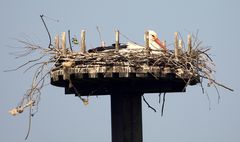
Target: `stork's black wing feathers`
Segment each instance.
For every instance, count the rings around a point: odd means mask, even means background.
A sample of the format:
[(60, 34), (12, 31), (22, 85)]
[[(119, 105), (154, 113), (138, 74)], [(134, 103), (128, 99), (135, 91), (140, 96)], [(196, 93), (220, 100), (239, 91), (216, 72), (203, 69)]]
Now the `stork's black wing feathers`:
[[(115, 44), (110, 45), (112, 46), (100, 47), (98, 47), (91, 49), (88, 50), (89, 53), (94, 53), (103, 51), (108, 50), (115, 49)], [(119, 49), (122, 49), (127, 48), (127, 45), (125, 44), (120, 44), (119, 47)]]

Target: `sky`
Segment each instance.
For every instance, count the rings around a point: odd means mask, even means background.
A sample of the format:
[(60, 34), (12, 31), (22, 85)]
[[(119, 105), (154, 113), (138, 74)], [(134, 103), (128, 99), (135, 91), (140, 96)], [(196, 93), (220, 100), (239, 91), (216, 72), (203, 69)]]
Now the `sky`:
[[(81, 30), (84, 29), (87, 35), (86, 40), (88, 49), (99, 45), (100, 41), (96, 27), (99, 27), (104, 41), (109, 45), (114, 42), (114, 30), (117, 29), (132, 40), (140, 44), (144, 44), (143, 36), (144, 30), (151, 29), (158, 33), (160, 39), (165, 39), (169, 44), (173, 42), (174, 31), (180, 32), (185, 40), (188, 33), (194, 33), (199, 32), (198, 38), (202, 41), (204, 46), (211, 47), (210, 53), (216, 65), (216, 80), (234, 89), (234, 93), (219, 87), (221, 99), (218, 104), (217, 93), (213, 87), (206, 88), (209, 98), (209, 100), (206, 94), (202, 94), (200, 85), (188, 87), (185, 93), (170, 93), (166, 95), (166, 101), (165, 105), (164, 116), (161, 118), (161, 108), (158, 102), (158, 94), (145, 94), (146, 98), (151, 105), (157, 109), (156, 113), (149, 109), (146, 104), (142, 104), (143, 118), (143, 142), (150, 142), (157, 141), (172, 142), (176, 141), (181, 142), (195, 141), (193, 142), (239, 142), (240, 140), (240, 101), (239, 78), (240, 63), (237, 61), (240, 53), (239, 43), (240, 23), (240, 1), (236, 0), (180, 0), (148, 0), (143, 1), (135, 0), (123, 0), (119, 1), (111, 0), (70, 0), (66, 1), (52, 0), (43, 0), (39, 1), (25, 0), (1, 0), (0, 11), (0, 45), (1, 49), (0, 56), (1, 61), (0, 68), (1, 83), (0, 87), (1, 91), (0, 96), (0, 142), (23, 142), (27, 132), (28, 124), (28, 115), (27, 111), (17, 116), (8, 115), (8, 111), (17, 105), (25, 91), (31, 85), (31, 75), (33, 71), (27, 73), (23, 73), (24, 70), (19, 70), (15, 72), (4, 72), (4, 70), (13, 68), (30, 59), (21, 60), (17, 60), (8, 53), (17, 50), (9, 47), (22, 47), (15, 39), (26, 39), (42, 46), (47, 47), (48, 43), (48, 36), (38, 15), (43, 14), (51, 18), (46, 19), (47, 24), (52, 36), (59, 34), (64, 31), (70, 30), (73, 35), (79, 36)], [(48, 85), (42, 91), (41, 100), (38, 113), (33, 117), (31, 131), (30, 135), (27, 141), (32, 142), (52, 141), (63, 142), (67, 141), (74, 142), (80, 141), (91, 142), (97, 141), (110, 142), (111, 138), (110, 96), (90, 97), (89, 105), (85, 106), (78, 98), (71, 95), (64, 95), (64, 89)], [(127, 39), (121, 36), (121, 42), (127, 42)], [(50, 19), (59, 19), (59, 22)]]

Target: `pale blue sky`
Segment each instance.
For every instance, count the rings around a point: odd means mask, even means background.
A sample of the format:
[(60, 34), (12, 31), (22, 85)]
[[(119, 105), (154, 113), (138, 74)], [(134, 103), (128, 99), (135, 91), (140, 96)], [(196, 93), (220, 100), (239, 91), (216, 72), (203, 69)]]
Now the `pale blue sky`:
[[(48, 38), (39, 16), (43, 14), (60, 20), (59, 24), (50, 20), (46, 21), (53, 36), (54, 35), (70, 29), (73, 34), (77, 34), (84, 28), (87, 32), (87, 44), (88, 48), (94, 47), (99, 45), (99, 39), (96, 27), (98, 24), (102, 32), (103, 38), (107, 44), (111, 44), (114, 40), (114, 29), (117, 28), (123, 33), (138, 43), (143, 44), (143, 34), (146, 29), (152, 29), (156, 31), (161, 39), (166, 39), (168, 43), (172, 43), (174, 31), (178, 31), (182, 33), (185, 38), (188, 32), (195, 32), (199, 29), (199, 37), (203, 42), (203, 44), (212, 48), (211, 53), (216, 64), (216, 79), (221, 82), (231, 87), (236, 91), (233, 93), (220, 88), (221, 98), (220, 104), (217, 103), (217, 94), (214, 88), (207, 88), (208, 93), (211, 101), (211, 109), (209, 112), (209, 103), (206, 95), (202, 94), (200, 86), (188, 87), (186, 93), (177, 93), (167, 94), (164, 117), (160, 117), (160, 107), (158, 104), (158, 94), (153, 94), (147, 95), (146, 98), (159, 111), (155, 113), (151, 110), (143, 103), (143, 136), (144, 142), (153, 142), (157, 141), (172, 142), (188, 142), (192, 141), (197, 142), (240, 142), (240, 105), (239, 76), (240, 64), (238, 61), (240, 50), (239, 44), (240, 22), (240, 1), (236, 0), (181, 0), (183, 1), (171, 0), (164, 1), (156, 0), (147, 0), (143, 1), (135, 0), (123, 0), (119, 1), (109, 0), (69, 0), (65, 1), (53, 0), (43, 0), (39, 1), (25, 0), (1, 0), (0, 11), (0, 32), (1, 62), (0, 67), (1, 71), (0, 118), (0, 142), (23, 142), (27, 131), (28, 116), (26, 112), (16, 117), (10, 116), (7, 112), (19, 102), (23, 93), (29, 86), (31, 82), (31, 72), (28, 74), (23, 74), (23, 69), (16, 72), (6, 73), (2, 71), (21, 64), (25, 60), (15, 60), (8, 53), (15, 50), (8, 47), (8, 45), (13, 46), (21, 45), (11, 38), (27, 38), (43, 46), (48, 46)], [(54, 141), (61, 142), (77, 142), (81, 141), (88, 142), (93, 142), (97, 141), (106, 142), (111, 142), (110, 96), (91, 97), (89, 106), (84, 106), (78, 98), (71, 95), (65, 97), (63, 88), (58, 88), (51, 86), (47, 86), (42, 92), (39, 111), (33, 119), (32, 126), (32, 130), (28, 140), (30, 142)], [(120, 39), (125, 42), (124, 38)]]

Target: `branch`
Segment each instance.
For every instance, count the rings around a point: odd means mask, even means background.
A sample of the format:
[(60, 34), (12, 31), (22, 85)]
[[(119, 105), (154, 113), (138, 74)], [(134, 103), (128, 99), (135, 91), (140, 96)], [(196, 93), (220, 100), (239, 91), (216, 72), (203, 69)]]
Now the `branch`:
[(25, 140), (27, 140), (29, 136), (31, 129), (32, 115), (32, 109), (30, 105), (29, 112), (29, 118), (28, 129), (27, 133), (25, 137)]
[(163, 100), (161, 112), (161, 118), (163, 116), (165, 103), (165, 97), (166, 93), (164, 93), (163, 96)]
[(151, 106), (146, 100), (143, 94), (143, 99), (145, 103), (146, 103), (149, 108), (151, 108), (155, 113), (156, 111), (156, 109)]
[(68, 36), (69, 42), (70, 50), (73, 51), (71, 43), (71, 39), (70, 30), (68, 30)]
[(234, 90), (224, 85), (219, 83), (212, 79), (209, 79), (212, 81), (217, 85), (226, 89), (233, 92)]
[(42, 21), (46, 30), (48, 34), (49, 39), (49, 43), (48, 48), (51, 49), (53, 49), (51, 47), (52, 43), (51, 45), (52, 42), (50, 33), (45, 22), (43, 18), (44, 15), (40, 15)]
[(74, 90), (75, 94), (81, 99), (84, 105), (88, 105), (89, 103), (88, 96), (87, 99), (83, 98), (80, 93), (79, 93), (77, 89), (73, 84), (71, 80), (69, 80), (69, 86), (71, 86)]
[(211, 82), (215, 83), (215, 84), (228, 90), (233, 92), (234, 90), (226, 86), (215, 81), (214, 79), (206, 77), (207, 76), (202, 76), (201, 74), (201, 78), (202, 77), (209, 80)]
[(6, 70), (4, 72), (16, 71), (17, 70), (23, 67), (24, 67), (30, 63), (38, 61), (42, 59), (45, 55), (42, 55), (42, 56), (36, 59), (32, 60), (29, 61), (21, 65), (14, 69)]

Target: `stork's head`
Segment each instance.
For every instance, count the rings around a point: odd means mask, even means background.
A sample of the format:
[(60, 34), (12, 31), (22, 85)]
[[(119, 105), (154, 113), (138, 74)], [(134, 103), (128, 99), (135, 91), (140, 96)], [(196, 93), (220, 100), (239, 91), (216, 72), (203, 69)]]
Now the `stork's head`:
[[(166, 48), (161, 41), (160, 41), (156, 32), (151, 30), (148, 30), (149, 38), (149, 46), (151, 49), (158, 50), (162, 49), (166, 50)], [(145, 40), (145, 37), (144, 38)]]

